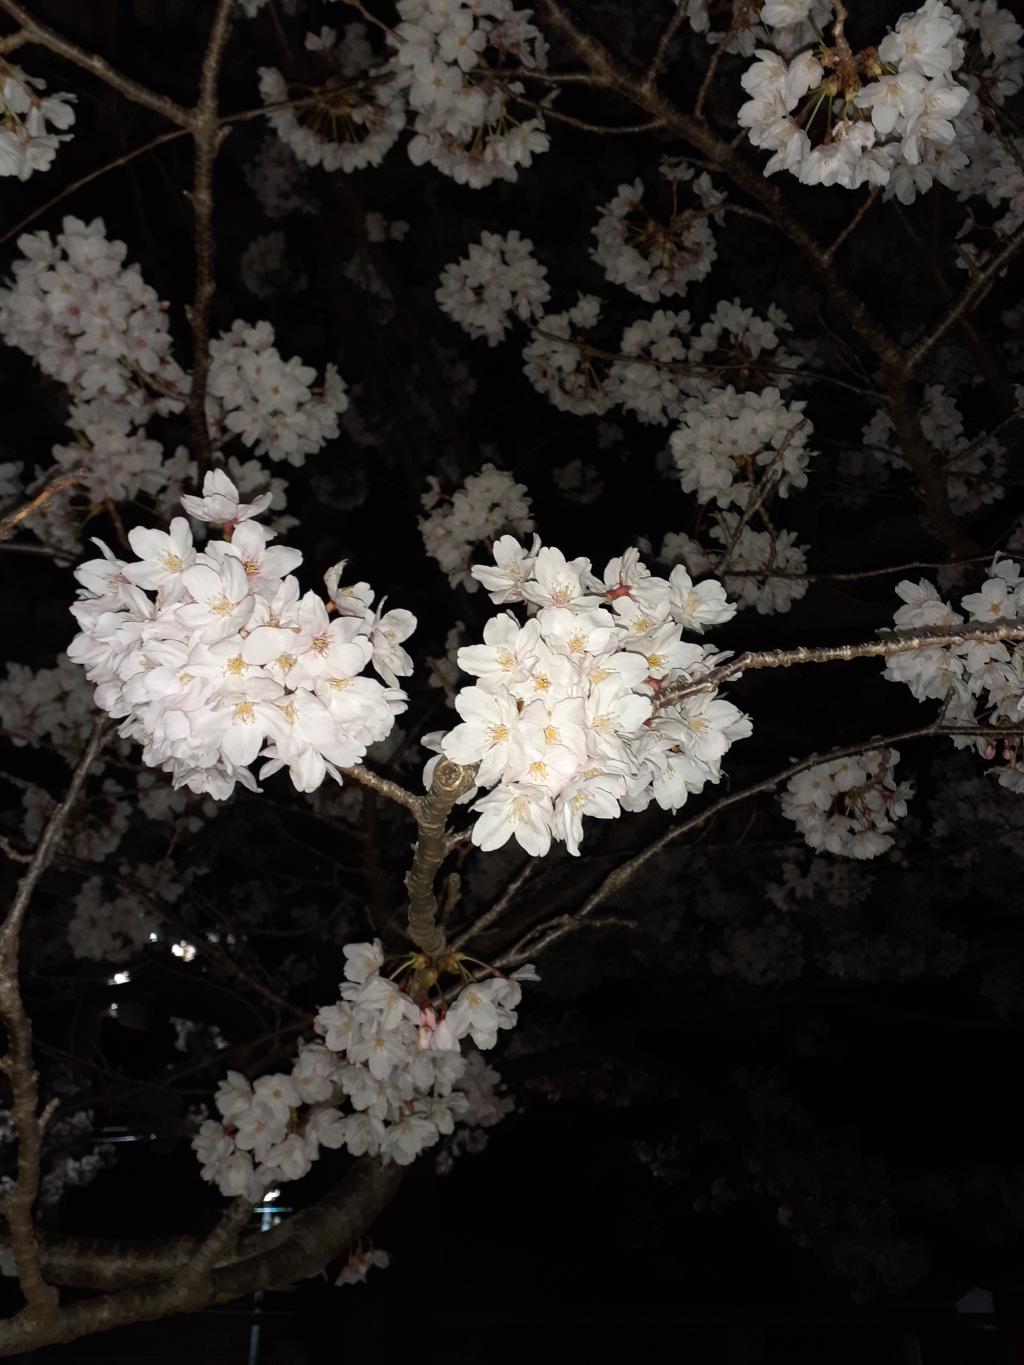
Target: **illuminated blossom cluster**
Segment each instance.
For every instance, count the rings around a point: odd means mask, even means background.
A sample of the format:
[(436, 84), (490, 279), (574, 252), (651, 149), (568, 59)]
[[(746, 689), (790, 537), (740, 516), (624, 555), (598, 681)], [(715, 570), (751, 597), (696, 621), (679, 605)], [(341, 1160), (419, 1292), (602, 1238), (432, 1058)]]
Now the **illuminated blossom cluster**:
[(473, 338), (484, 338), (492, 346), (503, 340), (514, 317), (526, 322), (539, 317), (550, 297), (546, 268), (533, 257), (533, 243), (514, 230), (504, 236), (484, 230), (480, 242), (471, 244), (467, 256), (445, 267), (435, 296), (440, 308)]
[(472, 592), (477, 590), (477, 582), (471, 571), (473, 553), (480, 545), (488, 545), (497, 536), (505, 532), (523, 535), (533, 530), (530, 498), (525, 486), (516, 482), (512, 475), (487, 463), (450, 496), (443, 495), (436, 477), (428, 479), (428, 490), (420, 499), (428, 514), (420, 518), (419, 525), (426, 550), (448, 576), (451, 587), (461, 586)]
[(797, 545), (795, 533), (777, 528), (758, 530), (745, 523), (736, 511), (712, 513), (708, 536), (722, 545), (723, 549), (707, 548), (685, 533), (668, 533), (663, 539), (659, 558), (667, 565), (683, 564), (693, 576), (712, 573), (719, 577), (738, 611), (749, 607), (764, 615), (783, 613), (806, 594), (808, 588), (806, 546)]
[(59, 655), (53, 668), (34, 670), (23, 664), (13, 661), (7, 664), (5, 674), (0, 680), (0, 727), (6, 740), (16, 746), (35, 745), (45, 742), (71, 760), (81, 751), (95, 717), (91, 692), (79, 668), (64, 655)]
[(907, 802), (914, 792), (911, 784), (898, 782), (893, 774), (900, 753), (886, 748), (817, 765), (792, 777), (781, 798), (782, 813), (794, 822), (810, 848), (861, 860), (876, 857), (892, 846), (895, 822), (907, 814)]
[(577, 415), (600, 415), (613, 406), (614, 398), (604, 384), (604, 376), (596, 366), (581, 335), (597, 326), (601, 317), (601, 302), (596, 296), (580, 294), (575, 305), (564, 312), (544, 315), (523, 352), (524, 373), (536, 390), (548, 399), (557, 409)]
[[(460, 1050), (467, 1039), (478, 1049), (493, 1048), (500, 1030), (515, 1027), (522, 980), (537, 980), (536, 969), (527, 965), (508, 977), (497, 975), (464, 985), (448, 1008), (416, 1002), (397, 981), (383, 974), (384, 957), (379, 941), (345, 945), (345, 975), (338, 1002), (320, 1010), (314, 1024), (322, 1042), (301, 1045), (292, 1073), (262, 1076), (253, 1083), (233, 1070), (221, 1084), (215, 1098), (220, 1119), (204, 1121), (193, 1143), (205, 1179), (215, 1183), (223, 1194), (258, 1200), (270, 1184), (302, 1178), (323, 1149), (347, 1149), (352, 1156), (375, 1155), (404, 1166), (454, 1131), (456, 1122), (489, 1126), (502, 1116), (503, 1107), (494, 1102), (492, 1069), (472, 1064), (473, 1053)], [(414, 967), (408, 956), (401, 966)]]
[[(941, 0), (927, 0), (918, 10), (903, 15), (878, 46), (856, 56), (837, 48), (820, 50), (821, 60), (808, 49), (790, 60), (763, 48), (740, 80), (750, 98), (739, 110), (738, 119), (754, 145), (773, 152), (764, 173), (788, 170), (806, 184), (887, 185), (898, 165), (916, 166), (946, 149), (957, 137), (952, 120), (965, 109), (971, 92), (952, 78), (965, 59), (960, 16)], [(824, 139), (815, 145), (810, 136), (821, 123)]]
[(61, 142), (70, 140), (71, 135), (63, 131), (71, 127), (75, 120), (73, 105), (76, 96), (65, 91), (51, 96), (41, 94), (47, 84), (42, 79), (30, 76), (21, 69), (0, 57), (0, 176), (15, 176), (25, 182), (34, 172), (49, 170)]
[[(246, 505), (225, 473), (208, 473), (202, 496), (181, 499), (191, 516), (225, 526), (225, 538), (197, 552), (186, 518), (174, 518), (168, 532), (138, 528), (128, 534), (137, 561), (122, 563), (99, 541), (102, 556), (78, 568), (79, 600), (71, 609), (81, 629), (67, 651), (96, 686), (96, 705), (122, 722), (118, 733), (141, 743), (143, 762), (171, 773), (175, 784), (223, 800), (238, 783), (258, 791), (250, 765), (262, 755), (261, 777), (287, 767), (296, 790), (314, 791), (328, 775), (341, 782), (340, 769), (360, 763), (369, 745), (386, 738), (407, 701), (396, 680), (413, 669), (402, 643), (415, 627), (415, 617), (403, 610), (373, 609), (370, 585), (339, 586), (340, 564), (326, 574), (330, 606), (314, 591), (303, 593), (292, 572), (303, 561), (300, 551), (270, 543), (274, 534), (253, 520), (268, 506), (270, 493)], [(386, 683), (361, 675), (370, 663)]]
[(479, 189), (500, 180), (511, 181), (550, 145), (543, 116), (514, 101), (526, 92), (522, 82), (501, 75), (503, 66), (542, 70), (546, 64), (546, 42), (530, 20), (531, 11), (515, 9), (510, 0), (398, 0), (399, 23), (390, 37), (395, 49), (392, 65), (406, 93), (413, 117), (409, 155), (414, 164), (429, 164), (460, 183)]
[[(887, 657), (884, 671), (887, 679), (905, 684), (919, 701), (934, 699), (943, 703), (943, 720), (950, 725), (993, 727), (993, 735), (953, 736), (955, 746), (974, 748), (986, 761), (998, 760), (998, 782), (1014, 791), (1024, 791), (1024, 763), (1021, 739), (1016, 735), (999, 736), (999, 729), (1019, 730), (1024, 722), (1024, 645), (1010, 641), (965, 641), (962, 645), (930, 646)], [(957, 612), (929, 580), (903, 581), (895, 589), (904, 604), (894, 613), (896, 629), (943, 628), (952, 631), (966, 623), (990, 624), (1019, 621), (1024, 615), (1024, 584), (1019, 563), (996, 556), (979, 591), (962, 596)]]
[(646, 808), (651, 801), (672, 812), (721, 776), (721, 759), (734, 741), (751, 734), (749, 719), (709, 688), (672, 702), (671, 687), (701, 677), (723, 658), (714, 648), (682, 640), (684, 629), (698, 633), (732, 618), (735, 610), (716, 581), (694, 584), (683, 567), (675, 568), (667, 581), (650, 574), (634, 548), (608, 562), (602, 577), (594, 576), (587, 558), (567, 560), (560, 550), (535, 543), (528, 550), (510, 535), (494, 543), (494, 565), (476, 565), (472, 571), (497, 605), (522, 604), (529, 615), (524, 624), (509, 610), (488, 621), (482, 643), (458, 650), (458, 665), (477, 679), (454, 698), (462, 722), (434, 742), (451, 761), (476, 767), (476, 784), (487, 791), (474, 802), (473, 843), (484, 850), (497, 849), (513, 837), (528, 853), (541, 857), (556, 840), (578, 855), (585, 817), (607, 819)]
[(664, 297), (683, 296), (691, 283), (699, 282), (709, 273), (717, 254), (711, 221), (722, 223), (724, 198), (714, 187), (706, 172), (692, 181), (694, 204), (684, 207), (679, 204), (679, 185), (693, 177), (692, 169), (666, 161), (660, 166), (661, 178), (671, 189), (668, 210), (658, 215), (645, 206), (645, 185), (642, 179), (620, 185), (614, 198), (600, 208), (600, 218), (593, 232), (597, 243), (590, 254), (610, 282), (621, 285), (640, 298), (653, 303)]
[(265, 320), (252, 326), (237, 320), (226, 335), (210, 342), (210, 362), (208, 411), (211, 421), (238, 435), (245, 445), (274, 460), (285, 460), (298, 467), (327, 441), (339, 435), (338, 417), (348, 409), (347, 390), (334, 365), (327, 365), (322, 383), (315, 387), (316, 371), (294, 356), (285, 362), (274, 345), (274, 329)]
[(175, 410), (179, 403), (159, 399), (156, 393), (172, 390), (177, 398), (187, 386), (186, 378), (171, 356), (171, 340), (165, 308), (143, 278), (137, 265), (124, 265), (127, 248), (123, 242), (108, 239), (102, 219), (87, 222), (68, 216), (55, 240), (46, 230), (22, 235), (17, 242), (23, 257), (12, 264), (13, 280), (0, 291), (0, 331), (5, 341), (29, 355), (47, 375), (66, 385), (75, 400), (116, 399), (140, 423), (155, 411)]
[(311, 91), (307, 84), (293, 89), (277, 67), (262, 67), (259, 71), (259, 94), (268, 107), (267, 119), (280, 139), (304, 165), (348, 173), (380, 164), (406, 125), (405, 104), (397, 82), (383, 67), (367, 41), (367, 28), (361, 24), (348, 25), (339, 44), (336, 31), (325, 26), (319, 34), (306, 34), (306, 49), (319, 54), (327, 69), (323, 82)]
[(683, 491), (694, 494), (700, 503), (745, 507), (753, 495), (763, 496), (769, 488), (784, 498), (791, 490), (806, 488), (808, 460), (814, 454), (805, 446), (813, 427), (804, 414), (805, 402), (783, 400), (777, 388), (738, 393), (730, 386), (713, 390), (705, 397), (685, 401), (681, 427), (670, 437), (670, 448)]

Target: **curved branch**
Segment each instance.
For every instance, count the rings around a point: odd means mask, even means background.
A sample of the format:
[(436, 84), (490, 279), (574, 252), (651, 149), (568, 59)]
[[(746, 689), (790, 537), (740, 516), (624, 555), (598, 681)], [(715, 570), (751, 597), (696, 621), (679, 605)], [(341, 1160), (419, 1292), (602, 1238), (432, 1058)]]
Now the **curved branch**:
[(22, 27), (22, 42), (34, 43), (43, 46), (86, 70), (133, 102), (141, 104), (181, 127), (191, 129), (193, 125), (193, 114), (170, 98), (154, 91), (113, 68), (104, 58), (73, 43), (35, 17), (17, 0), (0, 0), (0, 9), (7, 13)]
[[(369, 1229), (399, 1188), (403, 1169), (364, 1157), (356, 1162), (336, 1187), (317, 1204), (288, 1220), (288, 1237), (267, 1235), (268, 1243), (254, 1254), (190, 1277), (187, 1267), (172, 1279), (153, 1287), (133, 1288), (70, 1304), (44, 1321), (29, 1322), (16, 1319), (0, 1325), (0, 1352), (25, 1351), (76, 1339), (89, 1334), (132, 1323), (152, 1321), (177, 1313), (197, 1311), (215, 1302), (222, 1302), (313, 1275)], [(226, 1222), (236, 1223), (241, 1216), (236, 1203)]]

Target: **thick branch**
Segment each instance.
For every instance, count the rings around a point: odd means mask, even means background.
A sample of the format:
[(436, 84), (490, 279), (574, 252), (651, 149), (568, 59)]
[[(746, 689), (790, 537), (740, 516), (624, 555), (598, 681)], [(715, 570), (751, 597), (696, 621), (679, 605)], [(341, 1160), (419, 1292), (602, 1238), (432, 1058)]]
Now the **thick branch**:
[(17, 0), (0, 0), (0, 9), (10, 15), (23, 29), (23, 40), (43, 46), (88, 71), (132, 101), (143, 105), (160, 114), (169, 121), (185, 128), (192, 128), (193, 114), (168, 97), (160, 94), (117, 71), (103, 58), (69, 41), (47, 25), (38, 20)]
[(43, 1277), (32, 1211), (38, 1191), (41, 1140), (44, 1124), (39, 1112), (37, 1074), (33, 1065), (31, 1024), (22, 1000), (19, 979), (19, 933), (34, 890), (58, 848), (67, 819), (82, 790), (90, 768), (103, 742), (107, 721), (98, 721), (72, 776), (65, 795), (51, 814), (36, 850), (19, 884), (11, 907), (0, 931), (0, 1014), (7, 1032), (8, 1050), (0, 1063), (9, 1080), (12, 1096), (12, 1110), (18, 1146), (16, 1180), (6, 1200), (6, 1213), (17, 1273), (27, 1305), (22, 1316), (34, 1324), (45, 1319), (56, 1307), (57, 1294)]
[(420, 802), (417, 814), (418, 834), (411, 868), (404, 881), (409, 897), (408, 933), (413, 943), (429, 956), (433, 957), (444, 951), (445, 935), (437, 920), (438, 905), (434, 889), (435, 876), (448, 852), (446, 821), (454, 803), (473, 786), (473, 768), (462, 766), (442, 757), (435, 769), (430, 788)]
[[(72, 1340), (126, 1324), (156, 1320), (173, 1314), (196, 1311), (212, 1303), (228, 1301), (315, 1274), (368, 1230), (396, 1192), (402, 1176), (402, 1168), (365, 1157), (354, 1164), (337, 1187), (315, 1205), (290, 1219), (288, 1238), (268, 1238), (269, 1245), (249, 1256), (190, 1277), (188, 1270), (169, 1281), (151, 1288), (131, 1289), (73, 1303), (45, 1322), (31, 1323), (20, 1318), (0, 1325), (0, 1352), (7, 1354)], [(241, 1215), (231, 1211), (228, 1232)]]

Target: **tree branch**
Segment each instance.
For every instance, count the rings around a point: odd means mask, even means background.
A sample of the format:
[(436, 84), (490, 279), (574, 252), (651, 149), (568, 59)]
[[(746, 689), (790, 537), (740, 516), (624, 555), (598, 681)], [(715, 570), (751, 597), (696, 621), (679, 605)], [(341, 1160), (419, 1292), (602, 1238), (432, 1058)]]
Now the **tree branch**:
[(114, 69), (105, 59), (76, 45), (36, 18), (17, 0), (0, 0), (0, 9), (8, 14), (22, 27), (22, 41), (41, 45), (88, 71), (132, 101), (145, 106), (181, 127), (190, 129), (193, 125), (193, 114), (170, 98), (154, 91)]
[(875, 736), (852, 745), (838, 747), (823, 753), (815, 753), (769, 777), (721, 798), (690, 819), (669, 828), (649, 846), (611, 871), (576, 912), (535, 927), (492, 964), (502, 970), (511, 970), (536, 957), (554, 944), (584, 927), (593, 927), (599, 922), (589, 919), (594, 911), (622, 888), (671, 843), (703, 826), (727, 809), (759, 795), (772, 792), (788, 780), (817, 765), (906, 742), (943, 736), (972, 735), (987, 737), (1002, 734), (1024, 735), (1021, 729), (1008, 731), (989, 726), (960, 726), (942, 727), (939, 723), (883, 736)]
[[(11, 1353), (68, 1341), (127, 1324), (157, 1320), (175, 1313), (191, 1312), (315, 1274), (368, 1230), (399, 1188), (403, 1168), (364, 1157), (356, 1161), (336, 1187), (317, 1204), (288, 1220), (286, 1237), (279, 1228), (266, 1235), (267, 1241), (255, 1253), (191, 1276), (188, 1268), (166, 1282), (150, 1287), (128, 1289), (70, 1304), (45, 1321), (28, 1322), (22, 1316), (0, 1325), (0, 1352)], [(237, 1203), (224, 1221), (205, 1243), (229, 1238), (242, 1214)], [(259, 1248), (259, 1238), (245, 1245)], [(174, 1243), (176, 1254), (180, 1255), (181, 1243)]]
[(712, 669), (702, 677), (666, 687), (657, 696), (655, 705), (662, 708), (689, 696), (712, 689), (720, 682), (748, 671), (773, 668), (782, 668), (811, 663), (848, 662), (856, 659), (884, 657), (917, 651), (926, 648), (954, 647), (970, 642), (1024, 641), (1024, 621), (1000, 621), (988, 626), (967, 626), (963, 629), (951, 631), (943, 627), (922, 629), (911, 632), (897, 631), (882, 640), (850, 645), (811, 647), (743, 653), (730, 662)]
[(54, 479), (36, 495), (26, 503), (0, 518), (0, 541), (6, 540), (13, 532), (18, 524), (30, 516), (59, 492), (82, 481), (84, 475), (79, 471), (74, 471), (60, 475)]
[(21, 996), (19, 977), (19, 949), (20, 931), (34, 890), (57, 850), (66, 822), (83, 788), (88, 772), (100, 749), (108, 726), (105, 718), (96, 722), (90, 739), (74, 771), (64, 797), (51, 814), (27, 870), (19, 881), (13, 903), (0, 930), (0, 1015), (6, 1028), (8, 1047), (0, 1066), (8, 1077), (12, 1094), (12, 1110), (17, 1141), (17, 1170), (15, 1182), (6, 1200), (6, 1214), (18, 1277), (27, 1305), (19, 1316), (32, 1326), (48, 1319), (57, 1307), (57, 1293), (43, 1278), (33, 1214), (39, 1183), (40, 1148), (44, 1123), (39, 1114), (38, 1077), (33, 1064), (31, 1024)]
[(435, 876), (448, 852), (446, 821), (454, 803), (473, 786), (474, 768), (459, 765), (442, 756), (435, 769), (430, 788), (420, 802), (417, 814), (418, 834), (411, 867), (404, 881), (409, 897), (408, 932), (413, 943), (429, 956), (435, 957), (445, 949), (445, 934), (437, 920), (438, 905), (434, 889)]
[[(945, 478), (928, 444), (923, 439), (906, 391), (917, 356), (910, 365), (900, 348), (835, 269), (832, 253), (813, 236), (777, 187), (738, 156), (734, 148), (714, 133), (700, 118), (687, 114), (663, 94), (656, 84), (649, 84), (571, 19), (560, 0), (539, 0), (539, 10), (565, 38), (598, 83), (620, 93), (686, 140), (731, 179), (733, 183), (765, 208), (768, 215), (820, 276), (828, 298), (847, 323), (880, 360), (886, 377), (890, 406), (903, 451), (923, 489), (927, 520), (933, 533), (957, 556), (969, 555), (976, 548), (960, 530), (950, 507)], [(935, 334), (919, 344), (923, 356), (945, 330), (976, 302), (982, 291), (975, 280), (959, 312), (934, 329)], [(1001, 268), (991, 261), (984, 274)], [(1006, 246), (998, 257), (1011, 254)]]
[(195, 291), (190, 318), (192, 346), (192, 374), (189, 405), (193, 453), (197, 468), (196, 481), (200, 487), (212, 459), (213, 449), (206, 416), (206, 403), (209, 369), (209, 314), (215, 291), (214, 259), (215, 250), (212, 226), (213, 204), (213, 170), (220, 138), (217, 85), (223, 53), (229, 34), (234, 0), (218, 0), (201, 69), (198, 101), (193, 116), (194, 152), (194, 173), (191, 199), (194, 218)]

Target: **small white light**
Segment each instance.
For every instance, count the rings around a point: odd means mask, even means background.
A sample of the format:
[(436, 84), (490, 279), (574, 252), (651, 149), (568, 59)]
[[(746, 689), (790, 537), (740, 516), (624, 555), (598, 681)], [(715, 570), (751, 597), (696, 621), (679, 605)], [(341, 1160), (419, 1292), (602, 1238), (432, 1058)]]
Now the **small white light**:
[(123, 970), (115, 973), (108, 981), (108, 985), (119, 985), (128, 984), (131, 978), (129, 970)]
[(173, 955), (181, 959), (186, 962), (192, 961), (196, 955), (196, 949), (194, 945), (183, 940), (172, 945), (171, 950)]
[(149, 942), (158, 942), (158, 934), (155, 932), (150, 932), (149, 937)]

